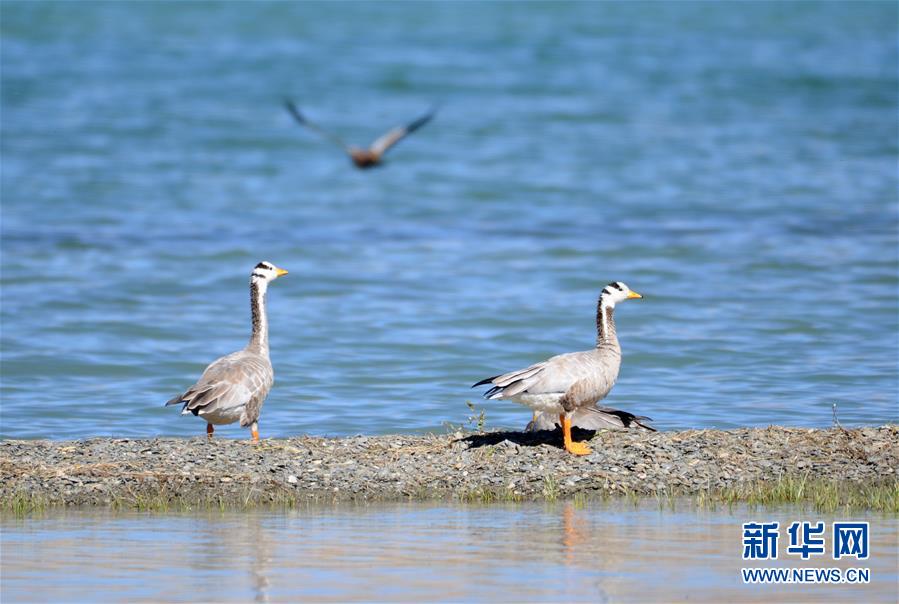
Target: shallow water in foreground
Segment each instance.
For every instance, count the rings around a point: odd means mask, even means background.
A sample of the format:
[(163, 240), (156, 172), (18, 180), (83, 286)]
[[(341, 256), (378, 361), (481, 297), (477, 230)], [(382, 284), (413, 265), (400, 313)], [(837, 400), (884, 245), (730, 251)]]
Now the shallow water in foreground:
[[(559, 503), (490, 506), (396, 505), (173, 515), (71, 511), (24, 519), (2, 519), (2, 602), (62, 600), (67, 601), (297, 601), (381, 600), (514, 601), (734, 601), (784, 599), (791, 601), (896, 601), (898, 520), (894, 517), (852, 515), (832, 517), (797, 508), (698, 510), (685, 504), (675, 511), (644, 503), (639, 506)], [(829, 532), (832, 520), (868, 520), (871, 524), (871, 558), (865, 562), (832, 561), (829, 535), (826, 555), (805, 563), (786, 553), (786, 525), (796, 520), (825, 521)], [(869, 585), (745, 586), (740, 579), (740, 567), (871, 568)], [(743, 562), (741, 523), (780, 520), (782, 530), (779, 559), (774, 562)]]

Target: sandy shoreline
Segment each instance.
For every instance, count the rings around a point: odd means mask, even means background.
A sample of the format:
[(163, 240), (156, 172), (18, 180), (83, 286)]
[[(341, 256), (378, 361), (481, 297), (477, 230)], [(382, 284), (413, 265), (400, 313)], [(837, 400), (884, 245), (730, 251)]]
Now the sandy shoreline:
[(560, 449), (560, 433), (497, 432), (432, 435), (401, 435), (267, 439), (255, 446), (244, 440), (163, 438), (143, 440), (100, 438), (77, 441), (0, 441), (0, 501), (4, 510), (43, 506), (119, 506), (165, 509), (169, 506), (295, 504), (307, 502), (430, 500), (484, 501), (547, 500), (577, 497), (668, 494), (687, 495), (742, 488), (790, 477), (800, 480), (827, 480), (844, 485), (896, 485), (899, 462), (899, 425), (844, 430), (771, 427), (763, 429), (705, 430), (651, 433), (615, 431), (599, 432), (590, 443), (595, 452), (587, 457), (574, 457)]

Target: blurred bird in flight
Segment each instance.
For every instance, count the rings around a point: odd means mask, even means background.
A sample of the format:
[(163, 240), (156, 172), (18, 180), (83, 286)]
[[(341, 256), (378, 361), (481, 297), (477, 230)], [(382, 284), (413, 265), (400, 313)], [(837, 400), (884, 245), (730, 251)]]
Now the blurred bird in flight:
[(342, 139), (311, 122), (303, 115), (292, 101), (288, 99), (284, 102), (287, 110), (298, 123), (313, 130), (330, 142), (338, 146), (349, 155), (355, 166), (361, 169), (365, 169), (380, 165), (386, 152), (410, 134), (431, 120), (436, 112), (435, 108), (406, 125), (393, 128), (373, 142), (368, 148), (361, 148), (346, 144)]

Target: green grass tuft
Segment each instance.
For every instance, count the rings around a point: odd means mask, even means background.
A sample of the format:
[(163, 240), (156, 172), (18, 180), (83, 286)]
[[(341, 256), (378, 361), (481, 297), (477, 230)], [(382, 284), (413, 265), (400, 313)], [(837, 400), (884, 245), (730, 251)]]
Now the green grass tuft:
[(889, 481), (867, 484), (851, 483), (829, 479), (810, 479), (807, 474), (802, 476), (784, 476), (775, 481), (759, 481), (745, 485), (713, 491), (708, 491), (697, 496), (697, 504), (709, 506), (718, 503), (729, 505), (740, 503), (752, 506), (766, 506), (788, 504), (810, 504), (816, 511), (830, 513), (840, 511), (863, 510), (891, 513), (899, 513), (899, 481)]
[(543, 479), (543, 495), (545, 500), (552, 503), (558, 499), (560, 491), (558, 483), (552, 474), (546, 474)]
[(17, 518), (21, 518), (26, 516), (39, 514), (45, 511), (49, 506), (49, 502), (40, 496), (30, 493), (17, 491), (3, 499), (1, 507), (2, 511), (11, 513)]
[[(615, 500), (638, 506), (654, 498), (660, 510), (675, 510), (677, 503), (713, 510), (718, 507), (795, 505), (808, 506), (819, 512), (832, 514), (841, 512), (864, 511), (899, 514), (899, 481), (892, 479), (871, 483), (861, 483), (814, 478), (809, 475), (787, 475), (769, 480), (752, 482), (725, 488), (708, 488), (691, 492), (675, 489), (663, 489), (654, 493), (612, 488), (564, 494), (558, 479), (550, 473), (542, 478), (542, 489), (535, 493), (506, 487), (479, 486), (461, 492), (434, 490), (422, 485), (404, 495), (407, 501), (444, 501), (451, 499), (474, 504), (512, 503), (527, 500), (540, 500), (551, 503), (564, 499), (573, 501), (576, 507), (584, 507), (595, 501), (606, 503)], [(289, 489), (248, 485), (243, 489), (226, 493), (201, 491), (192, 495), (179, 495), (163, 485), (118, 494), (99, 506), (117, 510), (134, 510), (157, 513), (219, 511), (261, 508), (293, 508), (338, 501), (326, 495)], [(66, 506), (66, 502), (23, 491), (14, 491), (0, 496), (0, 512), (18, 517), (40, 514), (51, 508)], [(397, 500), (392, 496), (384, 499), (364, 497), (365, 502)]]

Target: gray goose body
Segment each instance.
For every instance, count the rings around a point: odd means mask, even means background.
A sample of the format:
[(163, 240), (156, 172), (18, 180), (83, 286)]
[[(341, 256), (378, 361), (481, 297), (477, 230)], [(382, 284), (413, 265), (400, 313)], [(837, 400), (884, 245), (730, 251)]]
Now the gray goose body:
[(205, 369), (200, 379), (183, 394), (170, 400), (167, 404), (184, 404), (182, 414), (194, 414), (214, 425), (230, 424), (239, 421), (241, 426), (245, 428), (258, 421), (262, 405), (274, 382), (274, 373), (268, 354), (245, 349), (217, 359)]
[(250, 289), (252, 320), (252, 334), (246, 348), (215, 360), (207, 367), (198, 381), (182, 394), (169, 400), (166, 405), (183, 404), (182, 414), (192, 414), (207, 421), (207, 434), (212, 435), (214, 426), (239, 422), (242, 428), (251, 427), (253, 440), (258, 440), (258, 421), (262, 406), (274, 382), (274, 374), (269, 355), (267, 314), (265, 301), (268, 283), (288, 272), (267, 262), (261, 262), (255, 267), (251, 276)]
[[(561, 354), (523, 369), (485, 379), (474, 385), (493, 384), (484, 396), (491, 400), (504, 399), (511, 400), (532, 408), (536, 413), (554, 416), (562, 425), (566, 449), (575, 454), (589, 454), (589, 449), (581, 443), (570, 443), (570, 428), (574, 416), (601, 424), (602, 418), (589, 416), (594, 408), (598, 413), (603, 413), (596, 403), (606, 397), (617, 380), (621, 362), (621, 349), (618, 341), (613, 315), (616, 303), (628, 299), (642, 297), (620, 282), (613, 282), (603, 289), (598, 300), (596, 317), (597, 331), (596, 346), (591, 350)], [(542, 419), (538, 414), (532, 423)], [(549, 417), (541, 421), (550, 422)]]
[[(572, 427), (593, 431), (606, 429), (621, 430), (632, 429), (648, 431), (656, 431), (656, 429), (644, 422), (653, 421), (648, 417), (635, 415), (629, 412), (597, 404), (581, 408), (572, 413), (571, 420)], [(559, 415), (547, 412), (535, 413), (534, 417), (525, 428), (527, 432), (554, 430), (559, 426)]]

